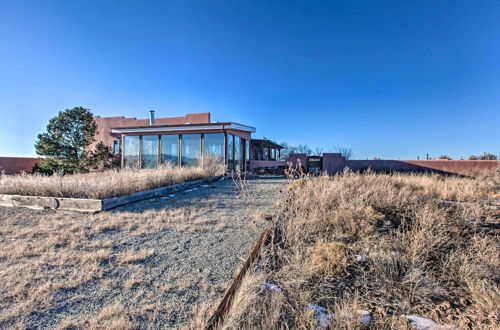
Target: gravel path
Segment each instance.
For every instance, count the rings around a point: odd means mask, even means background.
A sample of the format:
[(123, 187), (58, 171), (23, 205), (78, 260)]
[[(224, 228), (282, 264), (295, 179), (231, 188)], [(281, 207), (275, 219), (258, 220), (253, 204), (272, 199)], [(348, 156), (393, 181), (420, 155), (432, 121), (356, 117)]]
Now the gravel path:
[[(35, 309), (11, 320), (6, 315), (14, 313), (20, 307), (5, 300), (0, 306), (0, 317), (0, 328), (16, 326), (32, 328), (79, 327), (119, 328), (133, 327), (156, 329), (191, 325), (200, 306), (212, 306), (220, 299), (255, 244), (266, 223), (261, 214), (273, 214), (273, 204), (279, 200), (280, 192), (286, 185), (286, 180), (279, 178), (261, 178), (247, 181), (251, 200), (239, 193), (232, 180), (221, 181), (192, 190), (178, 193), (171, 197), (154, 199), (135, 203), (96, 215), (61, 214), (50, 211), (37, 211), (22, 209), (0, 208), (0, 230), (12, 225), (11, 237), (20, 225), (45, 228), (42, 224), (49, 216), (63, 223), (82, 223), (81, 228), (71, 230), (84, 233), (74, 237), (82, 240), (80, 251), (89, 251), (93, 248), (109, 251), (100, 263), (99, 276), (78, 286), (57, 290), (48, 308)], [(59, 282), (70, 281), (64, 270), (64, 263), (54, 268), (50, 254), (60, 250), (59, 244), (56, 249), (48, 247), (46, 261), (29, 264), (33, 258), (20, 255), (18, 259), (12, 260), (5, 258), (0, 260), (3, 270), (0, 274), (0, 280), (9, 281), (17, 269), (26, 265), (26, 272), (42, 278), (51, 276), (52, 287), (60, 288)], [(14, 240), (17, 245), (29, 243), (34, 245), (33, 237), (55, 236), (42, 230), (38, 235), (19, 235)], [(9, 251), (11, 241), (0, 242), (3, 251)], [(131, 261), (124, 261), (132, 249)], [(106, 227), (107, 222), (114, 224)]]
[(170, 326), (177, 326), (183, 323), (189, 323), (192, 316), (192, 306), (205, 302), (212, 306), (224, 294), (260, 236), (265, 224), (259, 214), (272, 214), (274, 204), (277, 200), (287, 180), (279, 178), (262, 178), (247, 181), (251, 200), (242, 195), (231, 180), (227, 180), (177, 194), (167, 200), (157, 199), (136, 203), (120, 208), (114, 211), (140, 212), (153, 209), (194, 207), (200, 212), (180, 226), (180, 230), (174, 230), (165, 235), (148, 237), (146, 241), (136, 242), (144, 246), (153, 247), (162, 251), (150, 261), (150, 273), (156, 278), (172, 275), (172, 279), (163, 285), (173, 287), (168, 292), (165, 303), (174, 306), (182, 306), (176, 316), (166, 323)]

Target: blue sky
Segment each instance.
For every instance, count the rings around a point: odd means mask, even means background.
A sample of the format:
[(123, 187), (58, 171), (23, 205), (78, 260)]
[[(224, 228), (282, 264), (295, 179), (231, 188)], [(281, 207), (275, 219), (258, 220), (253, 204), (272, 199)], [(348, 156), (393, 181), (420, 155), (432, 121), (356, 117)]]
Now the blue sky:
[(0, 1), (0, 155), (25, 156), (35, 155), (33, 144), (37, 134), (43, 131), (49, 119), (62, 109), (83, 105), (102, 117), (120, 115), (145, 118), (149, 109), (155, 109), (160, 117), (182, 115), (186, 113), (211, 111), (213, 120), (238, 122), (258, 127), (256, 136), (329, 150), (336, 146), (352, 147), (356, 158), (414, 159), (418, 156), (448, 154), (455, 158), (486, 152), (500, 153), (500, 1), (459, 0), (443, 1), (190, 1)]

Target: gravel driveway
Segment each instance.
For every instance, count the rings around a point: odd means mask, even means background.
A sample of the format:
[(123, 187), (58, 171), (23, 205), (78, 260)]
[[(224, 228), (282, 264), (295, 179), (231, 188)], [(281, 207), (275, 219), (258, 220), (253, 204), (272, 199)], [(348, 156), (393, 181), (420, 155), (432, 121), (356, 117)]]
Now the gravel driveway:
[[(63, 328), (97, 327), (102, 328), (158, 328), (190, 326), (201, 306), (212, 306), (220, 299), (255, 244), (266, 223), (262, 214), (273, 214), (273, 204), (279, 200), (280, 192), (286, 185), (286, 179), (270, 177), (247, 181), (250, 198), (243, 196), (229, 179), (162, 198), (138, 202), (96, 215), (62, 214), (58, 212), (8, 208), (0, 208), (0, 227), (10, 240), (0, 240), (0, 248), (5, 258), (0, 257), (0, 281), (10, 283), (24, 272), (30, 278), (50, 279), (50, 284), (39, 285), (55, 290), (50, 296), (29, 282), (1, 291), (3, 301), (0, 305), (0, 327)], [(80, 262), (71, 265), (73, 272), (69, 272), (65, 257), (78, 255), (82, 252), (99, 259), (96, 271), (99, 275), (80, 281), (78, 285), (64, 285), (80, 273), (86, 272)], [(75, 238), (82, 242), (67, 245), (61, 244), (56, 228), (47, 229), (46, 221), (57, 221), (58, 226), (70, 226)], [(37, 250), (39, 260), (33, 259), (33, 251), (17, 253), (15, 259), (8, 252), (20, 246), (36, 246), (38, 238), (44, 245)], [(8, 290), (19, 292), (22, 301), (35, 301), (31, 307), (16, 301)], [(51, 299), (47, 304), (39, 303), (42, 298), (33, 298), (34, 292), (41, 292)], [(66, 246), (74, 249), (69, 252), (63, 251)]]

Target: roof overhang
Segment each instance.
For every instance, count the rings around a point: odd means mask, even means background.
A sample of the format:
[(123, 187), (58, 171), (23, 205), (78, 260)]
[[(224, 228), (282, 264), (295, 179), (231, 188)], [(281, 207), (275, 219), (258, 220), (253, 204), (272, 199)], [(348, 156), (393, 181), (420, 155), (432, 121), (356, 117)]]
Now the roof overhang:
[(270, 140), (264, 139), (252, 139), (252, 144), (259, 144), (261, 145), (274, 147), (280, 149), (284, 149), (284, 147)]
[(215, 123), (211, 124), (198, 125), (196, 124), (174, 125), (154, 126), (134, 127), (112, 128), (112, 133), (118, 133), (122, 134), (129, 133), (159, 133), (163, 132), (196, 131), (213, 131), (230, 129), (235, 130), (243, 131), (251, 133), (255, 133), (256, 129), (253, 127), (235, 123)]

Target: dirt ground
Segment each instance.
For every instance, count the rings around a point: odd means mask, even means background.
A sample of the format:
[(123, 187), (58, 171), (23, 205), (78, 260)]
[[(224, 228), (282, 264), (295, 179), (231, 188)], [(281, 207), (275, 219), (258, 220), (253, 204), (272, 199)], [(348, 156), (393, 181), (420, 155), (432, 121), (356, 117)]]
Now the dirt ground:
[(267, 222), (261, 214), (273, 214), (273, 204), (279, 200), (280, 192), (286, 185), (286, 180), (279, 178), (261, 178), (247, 181), (251, 199), (239, 193), (231, 179), (164, 197), (136, 203), (96, 215), (0, 207), (0, 328), (145, 328), (154, 329), (190, 325), (199, 306), (211, 306), (220, 299), (252, 248)]

